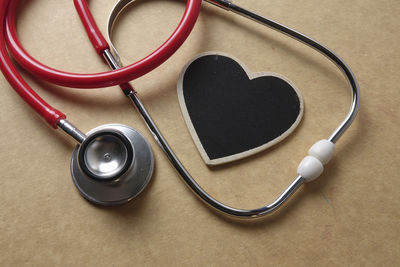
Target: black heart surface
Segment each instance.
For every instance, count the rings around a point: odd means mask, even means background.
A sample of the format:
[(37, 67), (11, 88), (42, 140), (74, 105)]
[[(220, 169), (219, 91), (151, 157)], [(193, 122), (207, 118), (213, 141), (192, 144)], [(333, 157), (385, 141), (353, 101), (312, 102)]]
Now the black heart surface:
[(204, 161), (209, 165), (221, 164), (243, 158), (266, 149), (281, 141), (294, 131), (302, 118), (304, 106), (300, 92), (287, 78), (275, 73), (253, 73), (237, 60), (223, 53), (217, 52), (209, 52), (200, 55), (191, 60), (183, 69), (178, 82), (178, 97), (184, 118), (194, 141)]

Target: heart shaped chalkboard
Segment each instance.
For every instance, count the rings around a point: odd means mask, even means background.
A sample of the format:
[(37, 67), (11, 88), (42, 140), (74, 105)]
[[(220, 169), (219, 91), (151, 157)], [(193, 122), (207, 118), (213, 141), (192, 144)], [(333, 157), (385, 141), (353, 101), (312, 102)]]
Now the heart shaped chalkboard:
[(217, 52), (209, 52), (200, 55), (191, 60), (183, 69), (178, 82), (178, 96), (184, 118), (194, 141), (204, 161), (209, 165), (215, 165), (233, 161), (253, 154), (263, 150), (283, 140), (296, 128), (302, 118), (304, 105), (300, 92), (289, 80), (279, 74), (271, 73), (253, 73), (237, 60), (225, 54)]

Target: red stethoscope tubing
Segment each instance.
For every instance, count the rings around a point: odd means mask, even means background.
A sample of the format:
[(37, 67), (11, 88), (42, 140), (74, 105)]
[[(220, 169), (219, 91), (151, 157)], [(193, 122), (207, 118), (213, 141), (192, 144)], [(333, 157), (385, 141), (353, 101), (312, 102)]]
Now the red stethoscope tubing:
[[(42, 116), (55, 128), (59, 120), (66, 117), (61, 112), (53, 108), (37, 95), (26, 83), (15, 68), (7, 52), (7, 48), (18, 63), (24, 68), (36, 77), (58, 85), (77, 88), (98, 88), (124, 84), (145, 74), (153, 70), (167, 60), (183, 43), (190, 33), (194, 26), (200, 11), (201, 4), (202, 0), (188, 0), (184, 14), (178, 26), (171, 36), (157, 49), (151, 54), (135, 63), (120, 69), (108, 72), (89, 74), (81, 74), (65, 72), (51, 68), (39, 62), (27, 53), (18, 40), (15, 23), (16, 19), (16, 11), (18, 4), (18, 0), (5, 0), (0, 2), (0, 20), (3, 25), (0, 30), (0, 67), (5, 77), (22, 98)], [(88, 7), (86, 0), (74, 0), (75, 5), (81, 18), (89, 37), (96, 51), (100, 54), (109, 47), (107, 43), (96, 25)]]
[(93, 17), (88, 5), (87, 0), (74, 0), (74, 4), (82, 23), (93, 46), (98, 54), (101, 56), (105, 49), (109, 49), (109, 45), (102, 34), (97, 25)]
[(16, 61), (23, 67), (37, 77), (58, 85), (77, 88), (96, 88), (112, 86), (131, 81), (149, 72), (159, 66), (171, 56), (184, 42), (194, 26), (200, 11), (201, 0), (188, 0), (183, 17), (177, 28), (164, 44), (163, 44), (151, 54), (135, 63), (120, 69), (111, 72), (107, 72), (92, 74), (82, 74), (63, 72), (49, 67), (42, 64), (29, 55), (23, 48), (18, 39), (15, 26), (16, 10), (18, 4), (18, 0), (8, 1), (9, 3), (9, 8), (7, 16), (6, 33), (6, 38), (9, 49)]
[[(34, 92), (30, 86), (24, 80), (16, 69), (8, 54), (6, 46), (5, 39), (3, 38), (4, 34), (5, 27), (1, 26), (0, 29), (0, 68), (4, 75), (7, 80), (10, 84), (21, 97), (24, 100), (41, 116), (49, 123), (52, 127), (57, 128), (57, 123), (62, 119), (67, 117), (61, 112), (52, 107), (47, 103), (38, 95)], [(0, 21), (4, 23), (6, 15), (7, 9), (8, 1), (0, 1)]]

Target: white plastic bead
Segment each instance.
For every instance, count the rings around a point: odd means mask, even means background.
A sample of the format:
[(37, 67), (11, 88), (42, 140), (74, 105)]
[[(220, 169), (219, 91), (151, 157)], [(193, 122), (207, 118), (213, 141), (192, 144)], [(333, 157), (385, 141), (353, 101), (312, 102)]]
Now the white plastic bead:
[(310, 182), (314, 180), (319, 177), (322, 173), (324, 169), (322, 162), (318, 159), (313, 156), (306, 156), (302, 161), (298, 167), (297, 173), (303, 177), (306, 181), (306, 182)]
[(310, 155), (320, 160), (321, 161), (323, 165), (325, 165), (329, 162), (332, 157), (334, 152), (335, 144), (327, 140), (320, 140), (311, 147), (308, 152), (309, 154)]

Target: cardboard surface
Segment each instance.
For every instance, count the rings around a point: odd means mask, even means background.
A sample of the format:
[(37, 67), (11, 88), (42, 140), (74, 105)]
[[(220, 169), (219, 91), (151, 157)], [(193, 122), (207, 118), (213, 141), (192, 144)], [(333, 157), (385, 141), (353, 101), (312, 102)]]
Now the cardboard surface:
[[(85, 91), (62, 88), (35, 80), (28, 74), (23, 75), (40, 95), (68, 115), (69, 120), (86, 132), (101, 124), (118, 122), (134, 126), (149, 139), (155, 154), (156, 170), (151, 186), (137, 201), (115, 208), (102, 208), (91, 205), (81, 197), (73, 185), (69, 171), (69, 162), (75, 143), (59, 131), (53, 131), (25, 104), (1, 76), (0, 121), (1, 126), (0, 181), (0, 266), (277, 266), (395, 266), (400, 264), (399, 225), (400, 215), (399, 132), (400, 36), (398, 32), (399, 1), (316, 1), (276, 1), (238, 0), (237, 3), (299, 30), (322, 42), (335, 51), (350, 65), (360, 83), (362, 95), (360, 112), (354, 124), (338, 143), (335, 155), (320, 179), (305, 186), (277, 213), (256, 222), (237, 221), (214, 213), (193, 195), (180, 179), (150, 135), (136, 112), (117, 87)], [(235, 207), (254, 208), (271, 202), (292, 181), (299, 163), (313, 143), (329, 136), (346, 115), (350, 99), (346, 81), (332, 63), (309, 48), (278, 33), (204, 3), (201, 15), (192, 34), (180, 50), (160, 68), (133, 83), (159, 127), (184, 164), (202, 186), (216, 198)], [(244, 160), (216, 168), (209, 168), (205, 166), (187, 130), (181, 114), (176, 93), (176, 83), (182, 67), (192, 56), (210, 50), (224, 51), (239, 58), (254, 72), (267, 71), (281, 73), (294, 82), (301, 91), (305, 102), (305, 117), (296, 132), (276, 147)], [(71, 1), (24, 1), (18, 20), (18, 29), (24, 46), (35, 57), (53, 67), (76, 72), (94, 72), (108, 70), (90, 46)], [(138, 1), (136, 7), (128, 9), (115, 30), (115, 41), (125, 64), (141, 58), (167, 38), (177, 24), (185, 6), (180, 1)], [(102, 30), (106, 29), (107, 15), (115, 1), (99, 0), (90, 2), (92, 11)]]

